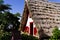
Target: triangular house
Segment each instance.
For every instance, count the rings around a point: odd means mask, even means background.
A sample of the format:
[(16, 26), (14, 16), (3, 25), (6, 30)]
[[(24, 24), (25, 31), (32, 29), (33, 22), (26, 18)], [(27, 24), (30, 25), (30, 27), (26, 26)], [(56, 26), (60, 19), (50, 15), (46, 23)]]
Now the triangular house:
[[(30, 31), (29, 32), (32, 36), (34, 33), (34, 26), (35, 26), (37, 30), (36, 31), (38, 35), (38, 31), (41, 38), (41, 34), (43, 38), (44, 37), (51, 36), (52, 34), (52, 30), (53, 32), (54, 27), (60, 27), (60, 3), (56, 3), (48, 2), (48, 0), (25, 0), (25, 6), (24, 10), (21, 21), (21, 30), (24, 31), (27, 26), (28, 23), (27, 23), (30, 18), (32, 20), (30, 24), (31, 24), (30, 27)], [(28, 27), (27, 30), (29, 29)], [(32, 22), (33, 22), (33, 23), (32, 24)], [(32, 34), (32, 32), (33, 32), (33, 33)]]
[[(30, 34), (34, 36), (38, 35), (37, 34), (37, 29), (33, 21), (31, 12), (29, 10), (26, 2), (25, 0), (25, 5), (22, 17), (21, 22), (21, 30), (24, 32), (28, 32), (28, 34)], [(34, 27), (31, 27), (32, 26)]]

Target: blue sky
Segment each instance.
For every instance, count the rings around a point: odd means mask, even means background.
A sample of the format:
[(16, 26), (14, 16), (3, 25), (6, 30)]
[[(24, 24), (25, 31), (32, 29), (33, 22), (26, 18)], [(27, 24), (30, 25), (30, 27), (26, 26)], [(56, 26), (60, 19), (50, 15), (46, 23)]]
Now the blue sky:
[(48, 1), (60, 3), (60, 0), (50, 0)]
[[(4, 0), (5, 4), (9, 4), (13, 6), (10, 7), (12, 8), (11, 12), (13, 13), (17, 13), (18, 12), (22, 14), (23, 13), (24, 5), (24, 0)], [(48, 1), (55, 2), (60, 2), (60, 0), (50, 0)]]
[(24, 0), (4, 0), (4, 3), (7, 4), (13, 5), (10, 7), (12, 8), (11, 12), (13, 13), (17, 13), (18, 12), (22, 14), (24, 7)]

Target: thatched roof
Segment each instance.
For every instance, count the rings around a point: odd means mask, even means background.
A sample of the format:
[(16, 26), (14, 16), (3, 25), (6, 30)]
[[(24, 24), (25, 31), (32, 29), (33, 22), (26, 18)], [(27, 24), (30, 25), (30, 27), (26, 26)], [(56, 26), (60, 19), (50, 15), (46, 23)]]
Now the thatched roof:
[[(58, 19), (60, 19), (58, 16), (60, 16), (60, 5), (55, 3), (48, 2), (44, 1), (46, 2), (42, 1), (35, 0), (32, 0), (28, 1), (26, 4), (25, 2), (25, 6), (22, 19), (21, 21), (22, 25), (21, 24), (22, 30), (23, 30), (26, 25), (27, 20), (29, 12), (33, 20), (36, 25), (36, 28), (37, 26), (39, 30), (42, 26), (42, 28), (45, 34), (51, 36), (52, 34), (52, 29), (56, 26), (60, 26), (60, 22), (55, 21)], [(59, 24), (58, 25), (58, 23), (59, 23)]]
[(26, 1), (25, 4), (25, 5), (22, 17), (21, 22), (21, 26), (20, 26), (22, 31), (24, 31), (24, 29), (26, 25), (28, 17), (29, 12)]

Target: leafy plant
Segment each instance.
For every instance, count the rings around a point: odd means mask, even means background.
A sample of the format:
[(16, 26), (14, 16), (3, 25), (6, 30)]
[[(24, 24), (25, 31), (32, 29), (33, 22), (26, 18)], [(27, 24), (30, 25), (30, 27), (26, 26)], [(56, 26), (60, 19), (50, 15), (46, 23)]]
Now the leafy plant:
[(31, 35), (22, 34), (22, 40), (37, 40), (39, 39)]
[(60, 34), (60, 29), (59, 31), (58, 27), (55, 27), (52, 33), (54, 35), (52, 36), (51, 36), (50, 40), (59, 40)]

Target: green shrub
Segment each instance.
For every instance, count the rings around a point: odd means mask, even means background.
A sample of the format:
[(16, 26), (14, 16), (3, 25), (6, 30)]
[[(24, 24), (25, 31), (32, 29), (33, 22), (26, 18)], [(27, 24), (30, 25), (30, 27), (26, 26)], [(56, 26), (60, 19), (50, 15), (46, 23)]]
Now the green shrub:
[(2, 37), (1, 40), (11, 40), (11, 36), (10, 35), (6, 35)]
[(11, 34), (7, 32), (5, 32), (0, 35), (0, 40), (11, 40)]
[(22, 40), (38, 40), (38, 38), (31, 36), (33, 35), (28, 35), (22, 34)]
[(51, 36), (50, 40), (59, 40), (60, 34), (60, 30), (56, 27), (55, 27), (52, 33), (53, 33), (53, 36)]

